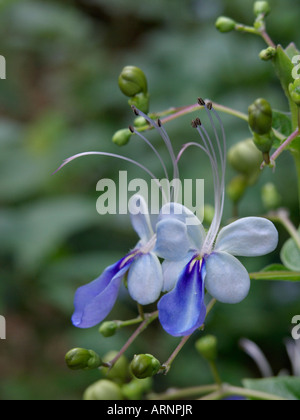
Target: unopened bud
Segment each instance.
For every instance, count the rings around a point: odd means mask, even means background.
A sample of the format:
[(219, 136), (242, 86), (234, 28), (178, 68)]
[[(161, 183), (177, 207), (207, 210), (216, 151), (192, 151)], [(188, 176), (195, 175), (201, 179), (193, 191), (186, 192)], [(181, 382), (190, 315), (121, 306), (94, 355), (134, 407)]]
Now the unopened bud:
[[(102, 368), (102, 372), (105, 374), (106, 378), (110, 379), (117, 383), (122, 384), (126, 382), (129, 376), (129, 362), (125, 355), (122, 355), (117, 361), (111, 369), (104, 367)], [(118, 352), (116, 351), (111, 351), (103, 357), (103, 361), (107, 363), (111, 361), (117, 356)]]
[(262, 135), (270, 133), (272, 127), (273, 117), (272, 113), (272, 109), (268, 101), (264, 99), (260, 98), (255, 101), (248, 109), (249, 117), (249, 125), (252, 131), (257, 134)]
[(296, 79), (295, 82), (290, 84), (289, 87), (289, 92), (292, 100), (299, 106), (300, 106), (300, 79)]
[(128, 102), (130, 106), (134, 106), (135, 107), (141, 111), (146, 114), (149, 112), (149, 94), (147, 93), (140, 93), (136, 95), (130, 98), (130, 99)]
[(248, 185), (247, 177), (243, 175), (239, 175), (234, 178), (231, 181), (227, 187), (227, 194), (232, 201), (232, 202), (236, 204), (237, 203), (241, 200), (244, 195)]
[(134, 121), (134, 126), (138, 128), (145, 127), (143, 126), (147, 125), (147, 122), (144, 117), (138, 116), (140, 117), (137, 117)]
[(271, 12), (271, 8), (268, 2), (266, 1), (256, 1), (254, 5), (254, 12), (255, 16), (258, 16), (262, 14), (266, 16)]
[(80, 348), (76, 348), (71, 350), (66, 354), (65, 359), (67, 365), (70, 369), (75, 370), (90, 370), (99, 368), (103, 363), (101, 359), (93, 350), (89, 350)]
[(121, 390), (119, 386), (113, 382), (108, 380), (100, 380), (89, 387), (85, 391), (83, 399), (86, 401), (91, 401), (112, 400), (123, 400), (124, 398), (122, 394)]
[(118, 80), (119, 86), (121, 90), (125, 95), (129, 97), (133, 97), (141, 93), (147, 93), (148, 88), (147, 84), (147, 80), (145, 75), (143, 71), (139, 68), (134, 66), (126, 66), (122, 71), (120, 75)]
[(261, 163), (261, 153), (257, 149), (253, 142), (253, 138), (249, 138), (238, 143), (231, 147), (228, 153), (228, 160), (233, 169), (242, 174), (248, 175), (252, 175), (255, 171), (259, 170)]
[(112, 139), (113, 143), (114, 143), (119, 146), (125, 146), (129, 142), (132, 135), (132, 132), (128, 129), (121, 129), (115, 133)]
[(161, 366), (160, 362), (153, 356), (149, 354), (139, 354), (141, 355), (136, 355), (130, 365), (131, 371), (134, 376), (139, 379), (142, 379), (156, 375), (159, 370), (160, 370)]
[(218, 345), (216, 336), (208, 335), (203, 337), (196, 341), (195, 345), (198, 352), (207, 360), (211, 362), (215, 361), (217, 358), (217, 349)]
[(99, 329), (99, 332), (105, 337), (109, 337), (114, 336), (118, 328), (118, 324), (114, 321), (109, 321), (102, 323)]
[[(269, 133), (270, 134), (260, 135), (259, 135), (255, 133), (254, 134), (253, 140), (256, 147), (264, 154), (269, 154), (270, 151), (273, 145), (274, 140), (273, 136)], [(265, 163), (269, 163), (271, 162), (267, 162)]]
[(233, 31), (235, 28), (237, 23), (232, 19), (227, 17), (222, 16), (218, 18), (215, 25), (216, 25), (216, 27), (220, 32), (224, 33)]
[(262, 199), (264, 206), (267, 210), (273, 210), (279, 207), (281, 203), (281, 197), (276, 187), (273, 183), (266, 183), (262, 189)]
[(276, 49), (272, 47), (268, 47), (268, 48), (261, 51), (259, 55), (259, 56), (263, 61), (267, 61), (273, 59), (276, 55)]
[(151, 390), (152, 386), (152, 380), (151, 378), (139, 379), (135, 378), (130, 382), (122, 386), (122, 393), (126, 399), (131, 400), (139, 400), (142, 398), (143, 394)]

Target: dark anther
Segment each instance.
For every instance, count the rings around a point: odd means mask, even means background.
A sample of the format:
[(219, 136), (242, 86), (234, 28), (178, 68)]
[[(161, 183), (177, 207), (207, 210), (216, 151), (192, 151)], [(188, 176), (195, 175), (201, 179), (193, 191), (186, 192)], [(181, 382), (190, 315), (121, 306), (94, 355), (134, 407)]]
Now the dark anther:
[(201, 126), (202, 124), (200, 118), (196, 118), (195, 123), (196, 121), (197, 126)]
[(131, 133), (134, 133), (135, 131), (133, 126), (129, 126), (129, 129)]
[(202, 98), (198, 98), (198, 104), (201, 106), (205, 106), (205, 102)]
[(206, 105), (208, 109), (208, 110), (212, 110), (213, 105), (212, 102), (208, 102)]
[(138, 116), (139, 116), (139, 113), (137, 109), (134, 105), (132, 105), (132, 109), (135, 115)]
[(161, 128), (162, 126), (162, 122), (159, 118), (157, 121), (158, 126)]
[(192, 128), (197, 128), (197, 124), (195, 120), (192, 120), (191, 124)]

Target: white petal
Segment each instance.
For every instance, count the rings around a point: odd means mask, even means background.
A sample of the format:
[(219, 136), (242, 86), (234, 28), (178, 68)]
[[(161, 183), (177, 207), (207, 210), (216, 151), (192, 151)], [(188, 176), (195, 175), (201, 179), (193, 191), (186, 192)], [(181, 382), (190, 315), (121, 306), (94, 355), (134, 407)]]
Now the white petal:
[(187, 230), (191, 243), (191, 248), (201, 251), (206, 235), (205, 231), (201, 223), (194, 213), (193, 213), (186, 207), (178, 203), (168, 203), (162, 207), (159, 218), (159, 221), (164, 220), (165, 217), (171, 217), (183, 223), (187, 226)]
[(161, 293), (163, 285), (163, 277), (161, 265), (158, 259), (154, 254), (150, 253), (137, 258), (131, 266), (128, 275), (128, 290), (131, 297), (141, 305), (147, 305), (156, 301), (159, 297)]
[(146, 201), (143, 197), (139, 195), (134, 195), (129, 202), (129, 209), (131, 220), (132, 225), (142, 241), (143, 244), (147, 243), (154, 235), (150, 220), (149, 213)]
[(216, 251), (223, 251), (238, 256), (252, 257), (265, 255), (275, 250), (278, 244), (278, 233), (272, 222), (264, 218), (256, 217), (249, 217), (247, 218), (243, 218), (232, 223), (221, 230), (218, 236), (215, 248)]
[(157, 240), (156, 244), (155, 251), (160, 257), (170, 261), (177, 261), (183, 259), (187, 253), (190, 249), (190, 243), (189, 238), (187, 233), (187, 229), (186, 225), (182, 222), (171, 217), (170, 219), (166, 218), (159, 222), (156, 227), (157, 235)]
[(184, 259), (174, 262), (176, 261), (164, 261), (162, 265), (163, 275), (164, 281), (163, 292), (168, 292), (172, 290), (175, 286), (182, 272), (191, 260), (195, 254), (194, 252), (189, 252)]
[(216, 252), (207, 257), (205, 264), (206, 273), (205, 282), (205, 286), (209, 294), (219, 301), (223, 303), (235, 304), (240, 302), (246, 298), (250, 289), (250, 278), (248, 273), (244, 266), (233, 256), (224, 252)]

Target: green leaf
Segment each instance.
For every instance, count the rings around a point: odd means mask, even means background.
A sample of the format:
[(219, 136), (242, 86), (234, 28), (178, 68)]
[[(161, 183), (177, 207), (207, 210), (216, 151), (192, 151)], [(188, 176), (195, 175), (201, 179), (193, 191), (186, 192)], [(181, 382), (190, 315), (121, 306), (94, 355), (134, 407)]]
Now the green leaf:
[(284, 245), (281, 251), (281, 259), (285, 266), (294, 271), (300, 271), (300, 250), (293, 238), (290, 238)]
[(292, 60), (295, 55), (300, 55), (300, 52), (297, 48), (295, 44), (295, 43), (291, 42), (285, 50), (286, 55)]
[(268, 378), (256, 380), (251, 379), (247, 379), (243, 380), (243, 385), (245, 388), (270, 394), (290, 400), (300, 400), (300, 378), (296, 377), (276, 377), (274, 378)]
[(292, 126), (291, 117), (290, 113), (285, 113), (280, 111), (274, 110), (273, 111), (273, 122), (272, 127), (287, 137), (292, 133)]

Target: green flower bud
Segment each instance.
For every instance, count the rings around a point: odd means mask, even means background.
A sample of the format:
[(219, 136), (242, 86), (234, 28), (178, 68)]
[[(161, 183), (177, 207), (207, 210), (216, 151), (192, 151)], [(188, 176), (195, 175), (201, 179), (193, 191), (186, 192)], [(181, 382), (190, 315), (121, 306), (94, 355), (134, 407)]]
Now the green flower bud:
[(126, 66), (122, 71), (120, 75), (118, 80), (119, 86), (121, 90), (125, 95), (129, 97), (133, 97), (141, 93), (147, 93), (148, 88), (147, 84), (147, 80), (145, 75), (143, 71), (139, 68), (134, 66)]
[(215, 24), (217, 29), (221, 32), (224, 33), (233, 31), (235, 28), (237, 23), (232, 19), (227, 17), (222, 16), (218, 18)]
[(113, 143), (114, 143), (119, 146), (125, 146), (129, 142), (132, 135), (131, 131), (128, 129), (121, 129), (115, 133), (112, 139)]
[(272, 47), (268, 47), (268, 48), (261, 51), (259, 55), (259, 56), (263, 61), (267, 61), (273, 59), (276, 55), (276, 49)]
[(255, 16), (258, 16), (262, 14), (266, 16), (271, 12), (271, 9), (269, 3), (266, 1), (256, 1), (254, 5), (254, 12)]
[(260, 169), (261, 161), (261, 153), (257, 149), (253, 142), (252, 138), (240, 142), (231, 147), (228, 152), (228, 160), (233, 169), (242, 174), (249, 176), (254, 172)]
[(254, 134), (253, 140), (256, 147), (264, 154), (268, 154), (270, 151), (273, 145), (274, 140), (273, 136), (269, 133), (270, 134), (260, 135), (259, 135), (255, 133)]
[(264, 206), (266, 210), (273, 210), (279, 207), (282, 199), (276, 187), (273, 183), (266, 183), (262, 189), (262, 199)]
[(134, 121), (134, 127), (140, 128), (143, 127), (148, 124), (144, 117), (137, 117)]
[(218, 345), (216, 336), (208, 335), (204, 337), (203, 337), (196, 341), (195, 345), (198, 352), (207, 360), (211, 362), (215, 361), (217, 358), (217, 347)]
[[(122, 355), (111, 369), (104, 367), (101, 369), (107, 379), (113, 380), (113, 381), (118, 383), (121, 384), (125, 383), (130, 376), (129, 366), (129, 362), (125, 355)], [(115, 356), (119, 353), (116, 351), (110, 351), (110, 352), (106, 354), (103, 358), (104, 363), (105, 362), (109, 362), (115, 358)]]
[(102, 323), (99, 329), (99, 332), (105, 337), (109, 337), (114, 336), (118, 328), (118, 324), (114, 321), (108, 321)]
[(128, 101), (128, 102), (130, 106), (134, 106), (138, 109), (142, 111), (143, 113), (148, 114), (149, 110), (149, 94), (147, 93), (141, 93), (134, 96)]
[(299, 107), (300, 105), (300, 79), (298, 79), (294, 81), (296, 82), (290, 84), (289, 87), (289, 92), (292, 99)]
[(119, 386), (113, 382), (108, 380), (100, 380), (89, 387), (85, 391), (83, 399), (86, 401), (91, 401), (112, 400), (124, 400), (121, 390)]
[(122, 393), (126, 399), (131, 400), (141, 400), (144, 393), (145, 393), (151, 390), (152, 386), (152, 380), (151, 378), (139, 379), (135, 378), (130, 382), (129, 383), (122, 386)]
[(102, 360), (93, 350), (89, 350), (80, 348), (76, 348), (71, 350), (66, 354), (65, 359), (67, 365), (70, 369), (75, 370), (90, 370), (99, 368), (102, 364)]
[(231, 181), (227, 187), (227, 194), (232, 201), (236, 204), (241, 200), (244, 195), (248, 185), (247, 177), (243, 175), (239, 175), (234, 178)]
[(255, 101), (248, 109), (249, 117), (249, 125), (252, 131), (260, 135), (268, 134), (272, 128), (273, 117), (272, 113), (272, 109), (269, 103), (264, 99), (260, 98)]
[(149, 354), (139, 354), (141, 355), (136, 355), (130, 365), (131, 371), (134, 376), (139, 379), (142, 379), (156, 375), (159, 370), (160, 370), (161, 366), (160, 362), (153, 356)]

